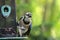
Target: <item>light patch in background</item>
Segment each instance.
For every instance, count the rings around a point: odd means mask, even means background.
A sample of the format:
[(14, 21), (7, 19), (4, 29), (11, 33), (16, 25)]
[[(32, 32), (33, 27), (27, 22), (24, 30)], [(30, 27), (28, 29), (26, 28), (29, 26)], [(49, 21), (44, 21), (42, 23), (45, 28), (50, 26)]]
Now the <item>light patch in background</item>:
[(33, 21), (33, 25), (35, 26), (36, 24), (36, 26), (41, 24), (42, 20), (42, 12), (43, 8), (39, 6), (35, 7), (35, 8), (34, 12), (32, 16), (33, 18), (32, 17)]
[(56, 24), (55, 28), (57, 37), (60, 37), (60, 18)]

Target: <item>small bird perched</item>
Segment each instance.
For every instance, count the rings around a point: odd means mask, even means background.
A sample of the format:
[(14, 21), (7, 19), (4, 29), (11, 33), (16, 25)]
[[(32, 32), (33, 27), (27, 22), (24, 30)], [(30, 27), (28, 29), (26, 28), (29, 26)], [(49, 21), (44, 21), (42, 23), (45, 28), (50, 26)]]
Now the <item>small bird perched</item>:
[(18, 28), (20, 36), (29, 35), (31, 28), (32, 25), (31, 14), (30, 12), (25, 13), (27, 14), (23, 14), (25, 15), (21, 17), (19, 21), (19, 25)]

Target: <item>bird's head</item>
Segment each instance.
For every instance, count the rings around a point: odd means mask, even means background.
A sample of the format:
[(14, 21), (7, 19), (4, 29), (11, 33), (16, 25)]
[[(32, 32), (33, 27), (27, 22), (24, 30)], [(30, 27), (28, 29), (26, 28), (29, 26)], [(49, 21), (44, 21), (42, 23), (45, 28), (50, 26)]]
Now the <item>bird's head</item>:
[(24, 19), (23, 20), (25, 24), (29, 24), (31, 21), (31, 14), (32, 13), (28, 12), (24, 15)]

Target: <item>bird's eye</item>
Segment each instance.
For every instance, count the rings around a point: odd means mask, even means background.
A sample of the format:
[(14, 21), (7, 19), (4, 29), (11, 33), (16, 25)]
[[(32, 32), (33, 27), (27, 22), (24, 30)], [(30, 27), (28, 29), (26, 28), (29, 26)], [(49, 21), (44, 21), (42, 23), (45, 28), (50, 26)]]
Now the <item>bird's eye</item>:
[(28, 17), (31, 18), (31, 16)]

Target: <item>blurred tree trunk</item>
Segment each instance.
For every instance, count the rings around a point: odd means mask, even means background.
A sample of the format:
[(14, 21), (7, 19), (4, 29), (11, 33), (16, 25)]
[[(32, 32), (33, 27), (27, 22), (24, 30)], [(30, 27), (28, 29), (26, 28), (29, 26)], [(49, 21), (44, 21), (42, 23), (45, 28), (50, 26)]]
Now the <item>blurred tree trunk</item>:
[[(52, 26), (52, 24), (50, 23), (50, 17), (51, 17), (51, 9), (54, 10), (52, 8), (55, 7), (53, 5), (55, 1), (54, 0), (46, 0), (45, 10), (43, 15), (43, 21), (42, 20), (41, 33), (43, 38), (46, 37), (47, 39), (48, 40), (49, 37), (51, 37), (51, 34), (50, 33), (52, 32), (50, 31)], [(53, 13), (52, 13), (53, 14)], [(44, 40), (44, 39), (43, 40)]]

